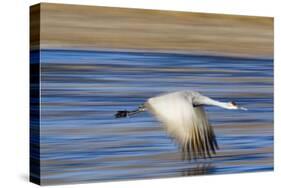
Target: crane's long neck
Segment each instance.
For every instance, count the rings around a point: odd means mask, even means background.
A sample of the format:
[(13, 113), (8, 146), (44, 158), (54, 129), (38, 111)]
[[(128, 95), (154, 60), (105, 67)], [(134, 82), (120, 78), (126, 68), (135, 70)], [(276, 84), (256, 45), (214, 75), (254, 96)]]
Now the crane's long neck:
[(207, 105), (217, 106), (225, 109), (231, 109), (229, 105), (229, 103), (217, 101), (218, 100), (214, 100), (210, 98), (208, 98), (205, 102), (206, 106)]

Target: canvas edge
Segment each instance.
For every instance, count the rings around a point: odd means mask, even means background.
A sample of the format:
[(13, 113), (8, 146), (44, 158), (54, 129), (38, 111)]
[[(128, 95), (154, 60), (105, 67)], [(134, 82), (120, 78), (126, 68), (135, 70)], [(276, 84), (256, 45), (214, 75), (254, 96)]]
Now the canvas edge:
[(29, 136), (29, 155), (30, 153), (29, 160), (29, 181), (36, 184), (41, 185), (41, 178), (40, 155), (40, 19), (41, 15), (40, 14), (41, 4), (36, 4), (29, 7), (29, 16), (30, 31), (29, 35), (30, 39), (29, 41), (30, 45), (29, 58), (30, 56), (29, 70), (30, 94), (29, 92), (30, 108), (30, 112), (29, 117), (30, 115)]

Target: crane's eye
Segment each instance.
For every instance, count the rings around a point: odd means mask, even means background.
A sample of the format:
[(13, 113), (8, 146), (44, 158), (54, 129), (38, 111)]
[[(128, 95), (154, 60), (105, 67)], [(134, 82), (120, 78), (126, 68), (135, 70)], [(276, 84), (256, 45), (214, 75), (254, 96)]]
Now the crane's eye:
[(230, 103), (234, 106), (237, 106), (237, 103), (233, 101)]

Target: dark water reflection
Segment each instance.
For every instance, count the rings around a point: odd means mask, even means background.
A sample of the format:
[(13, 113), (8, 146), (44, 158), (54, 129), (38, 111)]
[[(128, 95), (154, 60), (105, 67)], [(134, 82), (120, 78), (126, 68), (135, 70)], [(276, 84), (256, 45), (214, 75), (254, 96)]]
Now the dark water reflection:
[[(210, 56), (172, 54), (166, 53), (149, 53), (57, 50), (41, 50), (41, 103), (41, 173), (44, 184), (115, 180), (196, 175), (246, 172), (272, 170), (273, 166), (273, 59), (234, 58)], [(182, 161), (177, 146), (166, 134), (162, 129), (160, 124), (147, 112), (133, 118), (121, 119), (114, 119), (113, 115), (117, 110), (132, 109), (144, 102), (148, 98), (160, 93), (186, 89), (195, 90), (219, 100), (226, 101), (235, 101), (243, 106), (247, 107), (250, 111), (229, 111), (214, 107), (207, 108), (210, 120), (214, 126), (220, 148), (217, 156), (211, 159), (200, 159), (196, 161)]]

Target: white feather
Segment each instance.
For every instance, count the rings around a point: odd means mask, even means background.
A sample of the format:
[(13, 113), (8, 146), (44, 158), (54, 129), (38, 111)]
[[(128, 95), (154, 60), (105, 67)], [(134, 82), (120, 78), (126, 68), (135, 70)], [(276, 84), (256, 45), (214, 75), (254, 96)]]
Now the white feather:
[(208, 119), (205, 112), (203, 106), (194, 107), (194, 101), (199, 98), (203, 96), (196, 92), (186, 91), (182, 92), (177, 92), (171, 93), (149, 98), (145, 104), (145, 106), (162, 124), (170, 136), (176, 139), (181, 146), (184, 153), (188, 158), (197, 158), (200, 156), (204, 157), (209, 156), (210, 158), (210, 151), (215, 152), (216, 143), (214, 134), (212, 128), (208, 122)]
[(211, 157), (211, 155), (215, 153), (218, 148), (215, 135), (212, 127), (209, 122), (206, 114), (204, 108), (205, 105), (211, 105), (220, 107), (225, 109), (236, 110), (234, 109), (247, 110), (246, 108), (237, 106), (235, 102), (221, 102), (202, 95), (200, 93), (192, 91), (178, 91), (180, 92), (169, 93), (150, 98), (142, 105), (138, 109), (131, 111), (124, 110), (116, 112), (115, 117), (118, 118), (132, 116), (147, 109), (150, 112), (161, 122), (167, 133), (179, 143), (181, 147), (184, 159), (195, 159), (201, 157)]

